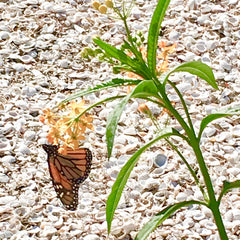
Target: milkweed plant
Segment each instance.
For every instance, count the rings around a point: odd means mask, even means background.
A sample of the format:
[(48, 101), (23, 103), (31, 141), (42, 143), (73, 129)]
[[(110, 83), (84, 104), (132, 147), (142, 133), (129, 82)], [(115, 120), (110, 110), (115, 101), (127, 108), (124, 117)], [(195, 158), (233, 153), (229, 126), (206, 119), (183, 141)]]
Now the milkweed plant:
[[(169, 79), (169, 76), (177, 72), (187, 72), (204, 80), (212, 87), (218, 91), (218, 87), (211, 69), (209, 66), (199, 61), (194, 61), (181, 64), (171, 69), (168, 68), (168, 55), (175, 50), (175, 45), (167, 46), (165, 42), (158, 40), (162, 22), (170, 0), (159, 0), (154, 11), (150, 24), (148, 33), (148, 37), (145, 42), (143, 34), (139, 33), (134, 36), (131, 33), (127, 23), (127, 19), (134, 5), (135, 1), (116, 1), (107, 0), (103, 3), (96, 1), (93, 2), (93, 7), (100, 12), (119, 19), (123, 22), (126, 33), (126, 37), (120, 47), (115, 47), (97, 37), (92, 38), (96, 48), (93, 49), (89, 47), (82, 50), (82, 57), (89, 58), (98, 56), (101, 61), (105, 61), (113, 65), (113, 73), (124, 73), (124, 78), (116, 78), (91, 88), (77, 92), (60, 103), (60, 105), (65, 104), (75, 99), (91, 93), (121, 86), (129, 86), (129, 90), (125, 95), (109, 97), (93, 104), (83, 111), (79, 112), (75, 119), (79, 120), (87, 111), (96, 106), (106, 102), (118, 99), (119, 103), (115, 107), (108, 117), (106, 127), (106, 136), (108, 155), (110, 158), (114, 144), (114, 139), (118, 123), (126, 105), (130, 99), (134, 98), (143, 99), (151, 102), (162, 109), (180, 124), (182, 131), (168, 125), (163, 129), (158, 128), (157, 119), (152, 116), (151, 112), (145, 103), (139, 106), (139, 110), (148, 115), (153, 121), (157, 128), (156, 136), (149, 142), (136, 151), (121, 169), (113, 186), (110, 194), (107, 200), (106, 211), (106, 215), (108, 230), (109, 234), (111, 230), (111, 224), (122, 193), (130, 174), (142, 153), (158, 141), (164, 139), (179, 156), (186, 165), (197, 186), (198, 186), (203, 196), (203, 200), (192, 200), (179, 202), (168, 206), (151, 218), (138, 233), (135, 239), (146, 239), (150, 233), (156, 229), (163, 221), (180, 209), (187, 206), (195, 204), (203, 205), (210, 209), (213, 215), (221, 240), (226, 240), (228, 238), (220, 212), (220, 205), (222, 197), (231, 189), (240, 187), (240, 180), (232, 182), (224, 181), (219, 196), (215, 194), (212, 181), (205, 162), (201, 148), (201, 139), (204, 129), (214, 120), (223, 117), (231, 116), (240, 113), (240, 109), (227, 108), (209, 115), (203, 118), (198, 131), (194, 128), (192, 119), (183, 95), (174, 82)], [(196, 158), (196, 162), (199, 170), (198, 175), (179, 148), (174, 144), (173, 138), (177, 137), (182, 140), (191, 147)], [(173, 89), (179, 97), (181, 106), (176, 109), (174, 102), (171, 102), (166, 89), (170, 87)], [(200, 182), (200, 174), (204, 181)]]

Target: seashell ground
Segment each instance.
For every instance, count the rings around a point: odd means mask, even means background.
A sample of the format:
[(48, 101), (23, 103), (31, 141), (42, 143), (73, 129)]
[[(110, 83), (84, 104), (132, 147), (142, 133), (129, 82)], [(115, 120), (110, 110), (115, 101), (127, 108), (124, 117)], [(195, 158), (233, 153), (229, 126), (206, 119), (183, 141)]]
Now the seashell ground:
[[(100, 63), (96, 58), (89, 61), (82, 59), (80, 52), (84, 47), (92, 46), (91, 37), (96, 35), (116, 46), (121, 43), (125, 35), (122, 23), (98, 12), (92, 8), (90, 0), (8, 0), (1, 0), (0, 5), (0, 185), (0, 239), (67, 239), (98, 240), (107, 238), (107, 227), (105, 215), (106, 200), (119, 171), (124, 164), (135, 151), (154, 136), (154, 127), (149, 119), (137, 111), (138, 105), (144, 101), (136, 100), (130, 101), (121, 118), (117, 133), (113, 154), (108, 162), (107, 157), (105, 132), (106, 118), (117, 102), (108, 103), (91, 111), (94, 116), (95, 131), (88, 132), (85, 145), (93, 151), (93, 167), (89, 177), (79, 188), (79, 207), (75, 212), (65, 210), (57, 198), (50, 179), (45, 153), (40, 145), (46, 142), (47, 127), (42, 125), (38, 119), (42, 109), (53, 106), (66, 97), (78, 90), (99, 84), (116, 77), (107, 63)], [(199, 60), (209, 65), (213, 69), (219, 88), (217, 92), (204, 81), (189, 74), (181, 73), (174, 75), (172, 79), (183, 93), (197, 129), (203, 117), (223, 107), (240, 107), (240, 77), (240, 2), (236, 0), (172, 0), (167, 11), (162, 27), (161, 39), (177, 44), (176, 52), (170, 55), (170, 66), (188, 61)], [(202, 198), (201, 193), (194, 184), (186, 168), (177, 154), (162, 140), (143, 154), (128, 181), (115, 214), (109, 239), (134, 239), (139, 229), (155, 214), (168, 205), (179, 201)], [(240, 165), (239, 161), (240, 143), (240, 118), (235, 116), (230, 118), (222, 118), (213, 122), (205, 131), (202, 141), (202, 148), (217, 195), (224, 180), (232, 181), (240, 179)], [(219, 239), (211, 213), (207, 208), (192, 206), (181, 210), (168, 219), (151, 234), (148, 239), (201, 239), (212, 240)], [(224, 195), (221, 210), (229, 239), (234, 240), (240, 239), (240, 194), (237, 189)], [(132, 32), (141, 30), (146, 38), (151, 17), (157, 1), (138, 0), (128, 21)], [(100, 99), (126, 93), (127, 88), (104, 90), (97, 94), (91, 94), (85, 98), (89, 105)], [(175, 139), (175, 143), (194, 167), (195, 159), (191, 150), (185, 143)], [(179, 129), (178, 124), (164, 114), (159, 120), (160, 127), (164, 127), (167, 122)], [(168, 93), (170, 99), (176, 102), (176, 108), (180, 106), (179, 101), (173, 90), (169, 88)], [(154, 161), (159, 154), (165, 155), (165, 163), (158, 166)], [(162, 111), (152, 104), (147, 105), (157, 116)]]

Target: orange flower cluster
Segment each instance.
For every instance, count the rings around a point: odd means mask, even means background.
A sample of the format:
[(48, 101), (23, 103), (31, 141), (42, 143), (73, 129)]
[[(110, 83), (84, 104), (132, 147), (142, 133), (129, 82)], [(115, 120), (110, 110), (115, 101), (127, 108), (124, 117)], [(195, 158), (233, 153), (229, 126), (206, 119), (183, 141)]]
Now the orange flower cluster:
[[(73, 101), (68, 104), (69, 111), (66, 111), (66, 108), (59, 108), (57, 112), (52, 112), (49, 108), (42, 110), (44, 114), (39, 117), (40, 121), (50, 126), (50, 128), (48, 132), (47, 139), (50, 144), (57, 145), (59, 144), (64, 145), (59, 149), (62, 153), (66, 152), (67, 147), (71, 147), (73, 149), (77, 149), (79, 146), (79, 141), (85, 140), (85, 132), (87, 128), (92, 130), (94, 129), (92, 124), (93, 118), (91, 115), (86, 116), (85, 114), (81, 115), (85, 109), (83, 107), (85, 103), (83, 99), (80, 103)], [(58, 113), (62, 110), (65, 110), (65, 112)]]
[(158, 74), (160, 74), (169, 70), (168, 65), (169, 54), (173, 53), (175, 51), (176, 47), (177, 44), (175, 42), (173, 45), (169, 46), (167, 46), (167, 41), (160, 41), (158, 45), (161, 50), (162, 50), (160, 54), (157, 55), (157, 59), (161, 60), (158, 64), (156, 68)]

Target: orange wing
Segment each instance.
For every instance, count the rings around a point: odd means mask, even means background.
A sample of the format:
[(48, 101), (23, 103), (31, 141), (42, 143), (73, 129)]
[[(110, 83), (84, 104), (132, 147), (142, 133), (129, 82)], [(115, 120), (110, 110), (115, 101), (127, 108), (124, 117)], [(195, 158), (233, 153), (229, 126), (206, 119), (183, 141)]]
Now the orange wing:
[(68, 150), (66, 155), (59, 154), (57, 150), (57, 146), (44, 144), (43, 146), (44, 150), (48, 153), (48, 159), (49, 169), (53, 184), (57, 195), (68, 210), (76, 210), (78, 203), (78, 194), (79, 184), (83, 182), (88, 176), (90, 172), (91, 166), (92, 155), (90, 150), (85, 148), (75, 150)]

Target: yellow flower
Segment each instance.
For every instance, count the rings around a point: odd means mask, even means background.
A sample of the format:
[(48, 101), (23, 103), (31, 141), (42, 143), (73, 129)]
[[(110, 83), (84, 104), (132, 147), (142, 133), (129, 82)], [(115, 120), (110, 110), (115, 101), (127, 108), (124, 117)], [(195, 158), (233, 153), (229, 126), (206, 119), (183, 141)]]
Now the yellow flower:
[(106, 14), (107, 10), (107, 6), (103, 4), (98, 8), (100, 9), (98, 9), (100, 13), (105, 14)]
[(113, 2), (110, 0), (105, 0), (105, 3), (107, 7), (112, 8), (113, 8)]
[(93, 1), (92, 4), (93, 8), (97, 10), (99, 9), (100, 3), (97, 1)]
[(51, 112), (52, 111), (48, 108), (46, 109), (44, 109), (42, 110), (44, 114), (39, 117), (39, 119), (42, 123), (46, 122), (44, 121), (47, 120), (47, 124), (49, 125), (51, 124), (55, 124), (56, 120), (55, 122), (56, 119), (55, 114)]
[(63, 139), (61, 137), (61, 133), (57, 127), (51, 127), (51, 129), (50, 129), (46, 138), (47, 138), (48, 142), (54, 145), (57, 145), (59, 143), (59, 139)]
[(74, 101), (70, 102), (69, 107), (72, 111), (72, 112), (74, 115), (78, 115), (83, 111), (85, 110), (83, 107), (85, 103), (85, 101), (83, 100), (79, 103), (78, 103)]

